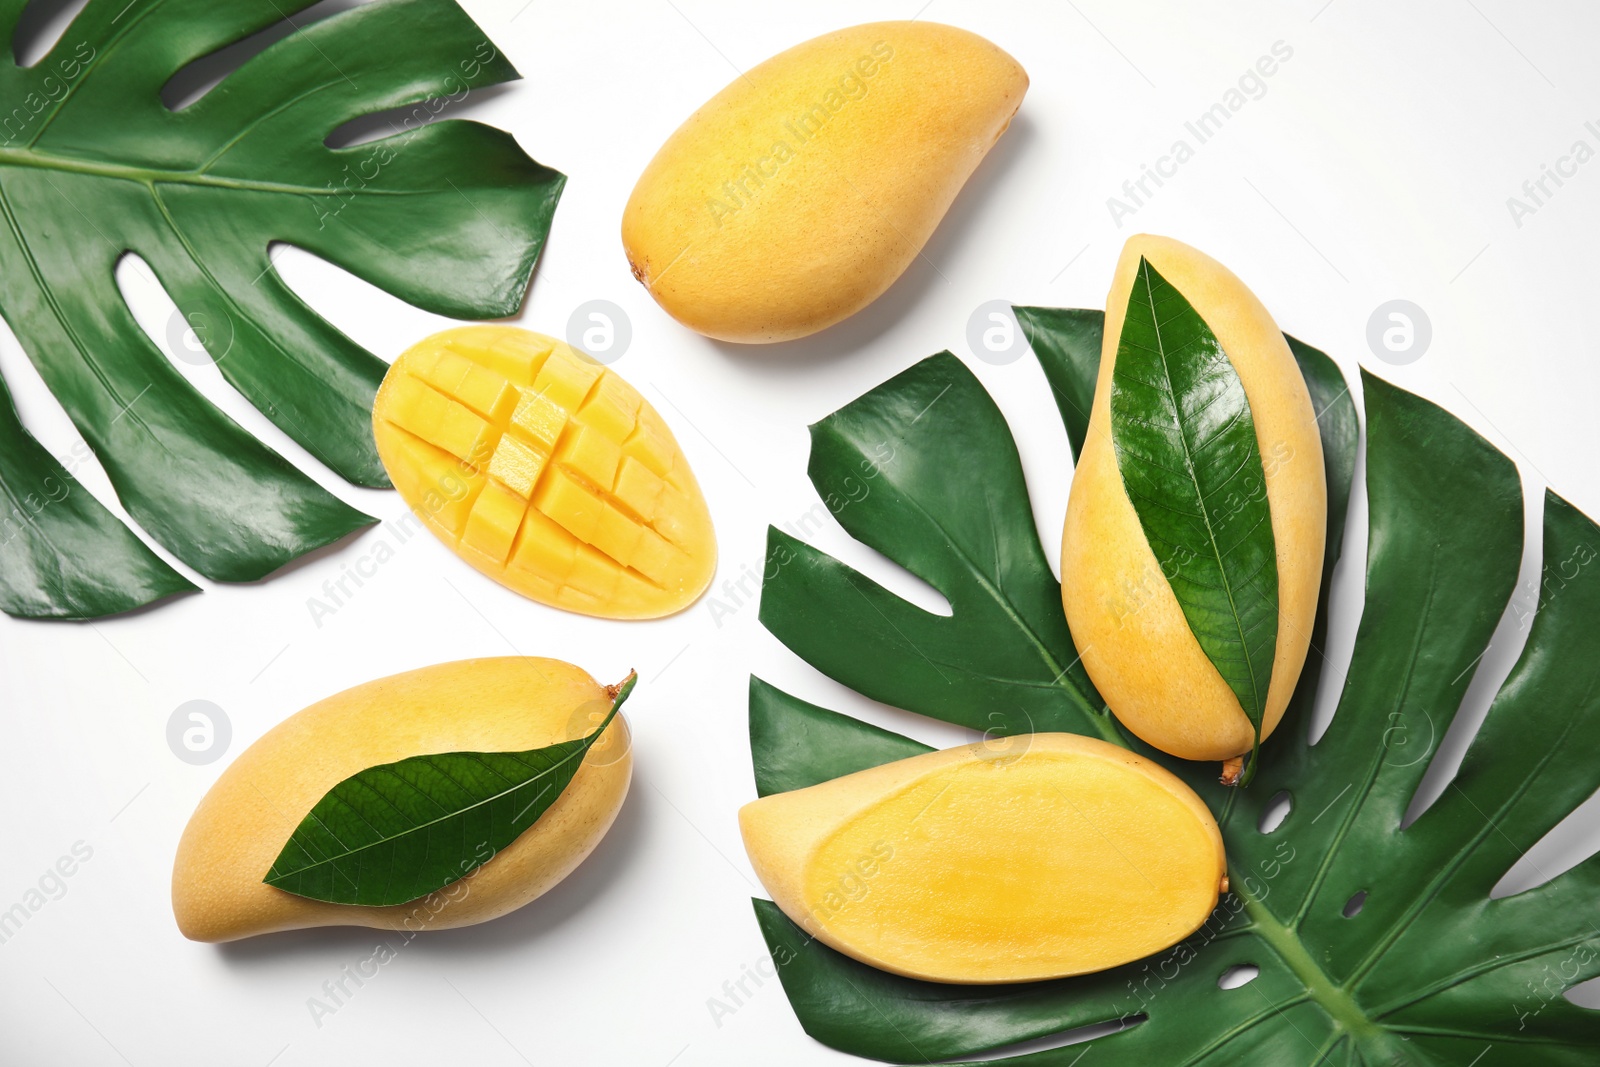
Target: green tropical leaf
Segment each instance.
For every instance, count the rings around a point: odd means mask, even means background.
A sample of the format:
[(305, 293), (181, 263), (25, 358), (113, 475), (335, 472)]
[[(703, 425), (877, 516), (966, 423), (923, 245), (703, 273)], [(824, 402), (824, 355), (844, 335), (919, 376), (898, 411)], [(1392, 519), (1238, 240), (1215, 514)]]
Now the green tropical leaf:
[(971, 372), (948, 351), (925, 360), (812, 426), (811, 480), (844, 529), (934, 586), (952, 605), (947, 617), (910, 604), (857, 571), (771, 527), (759, 618), (778, 638), (825, 673), (866, 695), (967, 726), (1001, 733), (1062, 730), (1122, 737), (1080, 663), (1062, 612), (1059, 590), (1034, 526), (1018, 454), (1003, 417)]
[(22, 427), (5, 383), (0, 380), (0, 505), (0, 610), (10, 615), (35, 618), (84, 618), (130, 610), (173, 594), (197, 588), (158, 556), (68, 474), (64, 467)]
[[(0, 64), (0, 235), (0, 311), (106, 471), (121, 503), (151, 537), (208, 579), (249, 582), (372, 521), (332, 496), (212, 405), (181, 376), (135, 321), (114, 281), (115, 264), (130, 249), (148, 264), (227, 381), (293, 439), (355, 485), (387, 486), (370, 433), (370, 404), (386, 366), (310, 309), (281, 280), (267, 256), (274, 241), (306, 249), (429, 311), (466, 318), (507, 316), (519, 306), (565, 179), (527, 157), (508, 134), (469, 121), (405, 122), (403, 132), (357, 147), (330, 149), (324, 139), (349, 119), (434, 98), (460, 99), (518, 74), (452, 0), (377, 0), (310, 25), (264, 49), (191, 106), (172, 112), (160, 99), (161, 88), (184, 66), (309, 7), (312, 0), (173, 0), (129, 6), (125, 0), (90, 0), (36, 65)], [(90, 617), (114, 613), (190, 587), (39, 448), (0, 397), (0, 486), (16, 521), (0, 551), (0, 610), (27, 616)], [(8, 57), (24, 0), (0, 0), (0, 32)], [(58, 503), (26, 506), (47, 478), (63, 484)]]
[(1013, 310), (1044, 371), (1066, 428), (1074, 458), (1080, 453), (1087, 435), (1101, 354), (1105, 313), (1095, 309), (1062, 309), (1017, 306)]
[(931, 751), (926, 745), (795, 698), (752, 675), (749, 692), (749, 725), (758, 795), (763, 796), (798, 789), (889, 762)]
[[(1257, 753), (1277, 642), (1278, 588), (1276, 549), (1262, 457), (1248, 399), (1233, 365), (1208, 325), (1183, 295), (1142, 258), (1132, 285), (1112, 375), (1109, 428), (1122, 480), (1148, 542), (1197, 642), (1234, 694), (1254, 728)], [(1246, 781), (1256, 768), (1253, 755)]]
[(376, 906), (405, 903), (449, 885), (485, 863), (534, 824), (564, 792), (592, 746), (609, 725), (637, 682), (632, 673), (616, 687), (605, 719), (587, 736), (541, 748), (517, 752), (452, 752), (421, 755), (364, 769), (332, 787), (300, 822), (262, 881), (300, 896), (337, 903)]
[[(1117, 1029), (1082, 1044), (987, 1061), (1030, 1067), (1065, 1067), (1079, 1063), (1295, 1067), (1302, 1064), (1589, 1065), (1600, 1042), (1600, 1016), (1563, 998), (1565, 989), (1600, 973), (1600, 857), (1592, 857), (1532, 889), (1491, 901), (1490, 891), (1515, 861), (1600, 786), (1593, 751), (1600, 739), (1600, 665), (1589, 646), (1600, 621), (1600, 529), (1563, 499), (1545, 495), (1543, 599), (1522, 652), (1445, 794), (1408, 827), (1403, 818), (1513, 591), (1522, 551), (1522, 499), (1516, 467), (1477, 434), (1437, 406), (1364, 373), (1368, 431), (1368, 591), (1344, 690), (1330, 726), (1314, 746), (1309, 733), (1326, 634), (1326, 607), (1319, 610), (1312, 655), (1282, 724), (1262, 750), (1256, 787), (1230, 790), (1184, 762), (1156, 755), (1190, 782), (1216, 813), (1227, 845), (1231, 890), (1202, 930), (1165, 953), (1100, 974), (1027, 985), (966, 987), (919, 982), (869, 968), (810, 939), (767, 901), (756, 901), (757, 918), (805, 1031), (833, 1048), (901, 1064), (950, 1061), (1088, 1026), (1110, 1024)], [(922, 745), (752, 683), (751, 736), (759, 792), (797, 788), (922, 750)], [(1291, 338), (1319, 416), (1329, 488), (1329, 534), (1323, 597), (1341, 546), (1357, 437), (1354, 407), (1331, 360)], [(1098, 338), (1053, 336), (1050, 311), (1018, 309), (1063, 406), (1092, 386)], [(1264, 833), (1262, 820), (1282, 792), (1292, 804), (1281, 824)], [(1220, 976), (1249, 965), (1259, 974), (1236, 988), (1220, 989)], [(906, 706), (887, 688), (877, 698)]]

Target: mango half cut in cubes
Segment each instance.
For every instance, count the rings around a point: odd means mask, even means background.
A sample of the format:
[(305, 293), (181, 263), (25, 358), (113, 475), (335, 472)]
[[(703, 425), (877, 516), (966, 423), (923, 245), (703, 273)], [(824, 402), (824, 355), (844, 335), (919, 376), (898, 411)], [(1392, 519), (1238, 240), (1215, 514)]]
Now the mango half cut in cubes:
[(644, 619), (672, 614), (693, 602), (707, 587), (715, 570), (716, 544), (707, 504), (673, 434), (650, 404), (617, 374), (559, 340), (510, 326), (484, 325), (451, 329), (422, 340), (395, 360), (378, 391), (372, 418), (378, 451), (395, 487), (428, 528), (478, 570), (533, 600), (580, 613), (609, 618)]

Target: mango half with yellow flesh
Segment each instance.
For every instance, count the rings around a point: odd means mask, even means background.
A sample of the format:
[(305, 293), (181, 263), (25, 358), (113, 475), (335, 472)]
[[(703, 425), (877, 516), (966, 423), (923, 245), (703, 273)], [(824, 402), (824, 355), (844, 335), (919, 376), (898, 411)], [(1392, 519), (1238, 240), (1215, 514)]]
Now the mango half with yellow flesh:
[(331, 788), (361, 771), (418, 755), (449, 752), (521, 752), (587, 736), (599, 726), (612, 695), (579, 667), (549, 658), (503, 657), (440, 664), (373, 681), (331, 696), (293, 715), (259, 738), (224, 771), (197, 807), (180, 840), (172, 877), (172, 903), (180, 932), (192, 939), (217, 943), (282, 930), (344, 925), (416, 932), (475, 924), (518, 909), (559, 883), (597, 846), (621, 808), (631, 780), (632, 760), (628, 728), (620, 712), (589, 749), (571, 781), (531, 827), (463, 879), (414, 902), (376, 907), (332, 903), (294, 895), (262, 881), (300, 822)]
[(417, 343), (394, 361), (379, 390), (372, 415), (378, 451), (394, 486), (429, 529), (478, 570), (533, 600), (587, 615), (639, 620), (671, 614), (693, 602), (710, 582), (716, 563), (716, 542), (706, 501), (670, 429), (650, 404), (618, 374), (561, 341), (514, 327), (485, 325), (450, 329)]
[(915, 259), (957, 194), (1016, 113), (1029, 82), (1021, 66), (998, 47), (971, 32), (932, 23), (904, 21), (867, 24), (824, 35), (790, 49), (745, 72), (693, 114), (664, 144), (643, 172), (625, 208), (621, 236), (634, 275), (669, 314), (690, 328), (714, 338), (738, 342), (777, 342), (806, 336), (851, 316), (882, 294)]
[(1121, 723), (1146, 742), (1173, 755), (1192, 760), (1225, 760), (1251, 752), (1255, 731), (1238, 698), (1196, 639), (1153, 551), (1125, 487), (1112, 437), (1110, 393), (1122, 329), (1140, 261), (1145, 260), (1191, 304), (1218, 340), (1244, 389), (1263, 461), (1264, 491), (1270, 511), (1278, 579), (1278, 628), (1261, 728), (1264, 740), (1280, 721), (1306, 659), (1319, 595), (1326, 530), (1326, 485), (1320, 436), (1308, 388), (1282, 333), (1258, 298), (1228, 268), (1193, 248), (1168, 238), (1140, 234), (1130, 239), (1122, 252), (1107, 301), (1102, 355), (1088, 431), (1070, 488), (1062, 546), (1063, 605), (1072, 635), (1091, 680)]
[(868, 965), (909, 977), (949, 983), (1008, 983), (1088, 973), (1130, 962), (1174, 944), (1201, 926), (1216, 904), (1226, 874), (1222, 837), (1208, 809), (1180, 779), (1148, 760), (1105, 742), (1072, 734), (1019, 735), (1002, 751), (975, 744), (920, 755), (750, 803), (739, 812), (744, 842), (755, 871), (783, 912), (816, 939)]

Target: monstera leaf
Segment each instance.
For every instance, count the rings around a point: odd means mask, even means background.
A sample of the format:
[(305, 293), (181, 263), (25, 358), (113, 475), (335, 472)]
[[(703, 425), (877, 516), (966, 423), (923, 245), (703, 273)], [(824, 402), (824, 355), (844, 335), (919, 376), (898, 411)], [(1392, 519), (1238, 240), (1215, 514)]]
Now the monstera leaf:
[[(127, 250), (144, 258), (227, 381), (298, 443), (355, 485), (388, 485), (371, 438), (369, 406), (386, 366), (307, 307), (279, 278), (268, 257), (273, 241), (306, 249), (429, 311), (464, 318), (505, 316), (519, 307), (565, 178), (526, 157), (509, 134), (465, 120), (429, 122), (437, 104), (395, 122), (396, 134), (356, 147), (332, 149), (324, 141), (338, 126), (362, 115), (430, 100), (458, 101), (518, 74), (452, 0), (376, 0), (309, 26), (263, 50), (194, 104), (174, 112), (162, 103), (161, 89), (181, 67), (310, 7), (312, 0), (90, 0), (48, 54), (31, 67), (0, 59), (0, 313), (107, 472), (122, 505), (153, 539), (208, 579), (248, 582), (373, 520), (343, 504), (209, 403), (142, 332), (120, 295), (113, 268)], [(0, 385), (0, 485), (7, 514), (0, 535), (0, 608), (18, 616), (79, 618), (113, 614), (192, 587), (106, 510), (24, 430)], [(0, 0), (0, 28), (8, 57), (24, 0)]]
[(943, 592), (954, 610), (948, 618), (916, 608), (854, 570), (773, 527), (759, 617), (769, 630), (819, 669), (869, 696), (979, 729), (1005, 733), (1058, 730), (1093, 733), (1115, 740), (1121, 736), (1079, 662), (1062, 610), (1059, 592), (1033, 525), (1018, 455), (997, 407), (961, 362), (948, 352), (930, 357), (812, 428), (811, 478), (838, 521), (855, 537), (896, 560)]
[[(1490, 900), (1490, 891), (1514, 862), (1600, 785), (1600, 666), (1591, 637), (1600, 627), (1600, 529), (1558, 496), (1545, 496), (1543, 595), (1523, 652), (1445, 794), (1408, 827), (1402, 819), (1513, 591), (1523, 545), (1521, 488), (1512, 462), (1443, 409), (1364, 374), (1370, 525), (1364, 608), (1345, 687), (1329, 729), (1314, 745), (1308, 734), (1327, 633), (1322, 612), (1305, 674), (1281, 725), (1261, 750), (1258, 777), (1248, 790), (1218, 786), (1208, 768), (1154, 754), (1193, 785), (1215, 812), (1226, 839), (1231, 889), (1209, 921), (1186, 941), (1157, 956), (1097, 975), (1016, 986), (947, 986), (906, 979), (867, 967), (809, 939), (770, 902), (756, 901), (757, 917), (792, 1005), (808, 1034), (844, 1052), (900, 1063), (948, 1062), (1090, 1025), (1111, 1031), (1088, 1042), (984, 1061), (1035, 1067), (1087, 1064), (1234, 1065), (1393, 1064), (1464, 1065), (1591, 1064), (1600, 1041), (1600, 1017), (1562, 997), (1568, 987), (1600, 973), (1600, 860), (1592, 858), (1528, 891)], [(885, 465), (876, 489), (839, 513), (849, 530), (946, 591), (955, 615), (925, 625), (965, 626), (969, 641), (1012, 642), (945, 587), (974, 540), (990, 547), (972, 566), (1036, 554), (1036, 537), (1013, 520), (1026, 498), (1000, 503), (991, 492), (951, 493), (1016, 462), (1004, 427), (973, 432), (973, 411), (993, 406), (949, 356), (936, 356), (823, 421), (819, 441), (844, 426), (907, 434), (900, 457), (964, 432), (954, 465)], [(753, 678), (749, 718), (758, 792), (786, 791), (927, 750), (918, 742), (801, 701)], [(882, 611), (903, 630), (918, 614), (834, 560), (797, 555), (806, 568), (770, 567), (762, 615), (788, 641), (781, 605), (800, 600), (843, 621), (796, 650), (826, 673), (846, 680), (870, 671), (893, 639), (854, 649), (855, 627)], [(1096, 312), (1018, 308), (1078, 447), (1101, 344)], [(1325, 356), (1291, 338), (1320, 418), (1331, 502), (1325, 588), (1340, 547), (1356, 447), (1356, 415), (1339, 373)], [(868, 695), (934, 717), (980, 726), (974, 715), (951, 714), (927, 686), (882, 679)], [(990, 584), (1009, 601), (1039, 603), (1055, 590), (1049, 575), (987, 568)], [(959, 383), (913, 427), (895, 423), (893, 413), (919, 410), (901, 392), (936, 373)], [(1102, 719), (1061, 696), (1048, 726), (1106, 735)], [(907, 511), (965, 533), (939, 549), (895, 525)], [(844, 469), (813, 454), (812, 475), (820, 490)], [(1282, 793), (1291, 805), (1281, 824), (1264, 831), (1263, 817)], [(1220, 989), (1219, 978), (1246, 966), (1258, 969), (1249, 981)], [(1014, 679), (996, 679), (987, 704), (1009, 700)]]

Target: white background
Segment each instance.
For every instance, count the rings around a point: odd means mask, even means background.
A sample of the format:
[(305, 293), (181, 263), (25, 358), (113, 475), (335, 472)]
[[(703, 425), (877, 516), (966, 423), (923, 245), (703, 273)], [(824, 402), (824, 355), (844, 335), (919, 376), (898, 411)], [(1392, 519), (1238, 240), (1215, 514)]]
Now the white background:
[[(920, 358), (947, 347), (969, 362), (1006, 412), (1020, 443), (1045, 547), (1055, 556), (1070, 473), (1065, 437), (1036, 363), (982, 364), (965, 345), (970, 313), (991, 298), (1051, 306), (1099, 306), (1122, 240), (1139, 229), (1174, 235), (1219, 257), (1254, 287), (1287, 330), (1329, 351), (1353, 380), (1358, 362), (1456, 412), (1515, 459), (1533, 500), (1547, 481), (1591, 514), (1600, 514), (1595, 404), (1600, 378), (1594, 329), (1600, 162), (1591, 162), (1519, 228), (1505, 202), (1578, 139), (1600, 114), (1600, 8), (1576, 2), (1328, 0), (1118, 4), (1107, 0), (838, 2), (468, 0), (467, 8), (527, 79), (458, 109), (511, 130), (529, 153), (571, 176), (521, 324), (558, 335), (579, 303), (603, 297), (628, 310), (633, 345), (615, 365), (672, 423), (710, 501), (722, 551), (715, 595), (738, 610), (719, 621), (704, 601), (673, 619), (636, 625), (575, 617), (524, 600), (478, 575), (432, 539), (417, 537), (320, 628), (307, 599), (392, 532), (381, 525), (253, 587), (218, 587), (130, 617), (79, 626), (0, 619), (0, 673), (7, 730), (0, 756), (0, 911), (17, 901), (78, 840), (94, 855), (0, 952), (0, 1061), (35, 1064), (597, 1063), (638, 1065), (845, 1063), (804, 1035), (772, 980), (718, 1021), (707, 1002), (764, 957), (734, 813), (753, 796), (743, 697), (751, 671), (799, 695), (946, 745), (962, 733), (869, 703), (813, 672), (759, 628), (753, 603), (722, 588), (760, 565), (767, 523), (792, 521), (812, 507), (805, 426)], [(644, 679), (630, 707), (639, 770), (618, 823), (584, 867), (541, 901), (491, 924), (419, 938), (319, 1026), (307, 1006), (326, 981), (370, 954), (380, 935), (364, 930), (313, 930), (220, 947), (186, 942), (174, 927), (167, 894), (173, 850), (190, 811), (236, 752), (302, 705), (359, 682), (432, 662), (515, 651), (565, 658), (610, 681), (636, 666)], [(794, 344), (753, 349), (714, 343), (679, 328), (631, 280), (617, 237), (621, 208), (638, 172), (677, 123), (742, 69), (815, 34), (861, 21), (918, 16), (983, 33), (1020, 59), (1033, 80), (1020, 114), (911, 269), (881, 301), (841, 326)], [(287, 249), (279, 269), (320, 312), (385, 359), (444, 324), (309, 256)], [(1105, 204), (1279, 40), (1294, 52), (1249, 104), (1120, 229)], [(403, 511), (396, 495), (344, 486), (224, 386), (214, 368), (178, 364), (211, 398), (346, 500), (389, 523)], [(1416, 364), (1390, 367), (1367, 348), (1366, 320), (1379, 303), (1412, 299), (1432, 318), (1433, 345)], [(205, 767), (180, 762), (164, 739), (169, 715), (189, 699), (214, 700), (233, 724), (229, 754)], [(1365, 512), (1359, 485), (1334, 610), (1325, 694), (1337, 693), (1359, 612)], [(6, 332), (0, 362), (27, 424), (60, 456), (79, 438)], [(1434, 796), (1523, 636), (1504, 624), (1427, 790)], [(1519, 889), (1565, 868), (1594, 847), (1597, 805), (1587, 805), (1511, 877)], [(833, 526), (812, 539), (925, 605), (938, 599)], [(120, 274), (142, 321), (163, 344), (171, 305), (132, 268)], [(93, 466), (78, 473), (120, 515), (103, 476)]]

